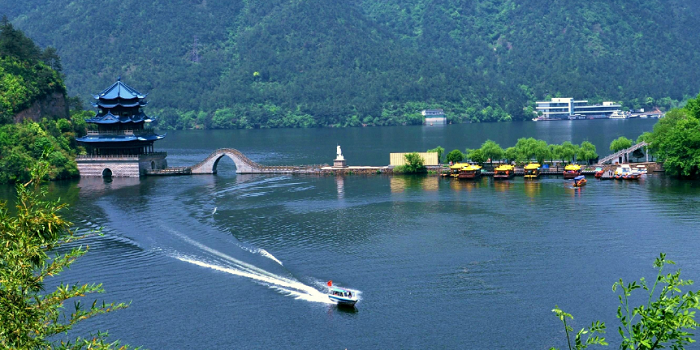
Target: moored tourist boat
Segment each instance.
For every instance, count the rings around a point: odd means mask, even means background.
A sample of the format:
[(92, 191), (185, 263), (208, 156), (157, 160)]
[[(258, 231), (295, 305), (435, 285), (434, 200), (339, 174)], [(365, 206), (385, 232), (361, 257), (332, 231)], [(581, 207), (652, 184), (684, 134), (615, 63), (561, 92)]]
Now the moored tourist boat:
[(460, 169), (458, 177), (460, 179), (476, 179), (480, 177), (481, 175), (481, 171), (482, 167), (478, 165), (469, 165)]
[(632, 169), (629, 164), (621, 164), (616, 170), (614, 175), (615, 179), (634, 180), (638, 180), (641, 176), (643, 174), (636, 169)]
[(494, 179), (509, 179), (515, 176), (514, 166), (505, 164), (503, 164), (494, 169), (494, 176), (493, 174)]
[(527, 179), (533, 179), (539, 177), (541, 165), (538, 163), (530, 163), (524, 167), (524, 178)]
[(581, 187), (586, 185), (587, 183), (587, 181), (584, 175), (580, 175), (576, 177), (575, 176), (573, 186), (576, 187)]
[(598, 167), (595, 169), (595, 173), (594, 177), (596, 178), (600, 178), (604, 175), (605, 171), (603, 168)]
[(335, 302), (339, 306), (354, 307), (358, 300), (357, 293), (354, 293), (350, 290), (338, 287), (332, 286), (332, 281), (328, 281), (327, 286), (328, 284), (329, 290), (328, 295), (329, 299)]
[(642, 175), (646, 175), (647, 173), (647, 169), (645, 165), (637, 165), (636, 168), (637, 172), (641, 174)]
[(581, 175), (581, 168), (579, 165), (575, 164), (570, 164), (565, 167), (563, 174), (564, 179), (573, 179), (578, 176)]
[(469, 164), (463, 163), (456, 163), (450, 166), (450, 177), (457, 178), (459, 177), (460, 170), (464, 167), (469, 166)]

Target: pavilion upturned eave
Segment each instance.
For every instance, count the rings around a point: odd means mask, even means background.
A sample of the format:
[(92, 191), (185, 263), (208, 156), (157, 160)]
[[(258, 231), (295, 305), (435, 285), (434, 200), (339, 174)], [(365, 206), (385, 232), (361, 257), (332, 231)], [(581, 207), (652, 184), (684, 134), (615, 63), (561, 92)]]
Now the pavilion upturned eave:
[(141, 99), (146, 98), (147, 94), (142, 94), (133, 88), (122, 82), (119, 80), (113, 84), (109, 87), (101, 92), (97, 95), (92, 95), (96, 99), (115, 99), (119, 98), (126, 99), (132, 99), (136, 98)]

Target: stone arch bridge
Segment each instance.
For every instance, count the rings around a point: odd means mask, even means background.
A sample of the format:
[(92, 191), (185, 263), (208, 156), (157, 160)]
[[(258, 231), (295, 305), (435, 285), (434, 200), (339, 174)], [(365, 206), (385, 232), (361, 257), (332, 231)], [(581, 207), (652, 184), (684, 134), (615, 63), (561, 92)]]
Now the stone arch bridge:
[(238, 150), (230, 148), (222, 148), (215, 151), (202, 161), (195, 165), (184, 169), (186, 173), (195, 174), (213, 174), (217, 173), (217, 166), (222, 157), (227, 156), (235, 163), (236, 169), (236, 173), (241, 174), (281, 174), (308, 173), (320, 171), (320, 167), (308, 166), (304, 167), (296, 166), (268, 166), (262, 165), (251, 160)]

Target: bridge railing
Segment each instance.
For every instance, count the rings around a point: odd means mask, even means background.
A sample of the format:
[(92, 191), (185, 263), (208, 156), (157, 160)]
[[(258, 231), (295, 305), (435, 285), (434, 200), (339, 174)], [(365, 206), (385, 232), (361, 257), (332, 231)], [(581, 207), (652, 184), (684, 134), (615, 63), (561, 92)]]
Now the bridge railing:
[(607, 156), (599, 160), (598, 164), (604, 164), (614, 159), (624, 155), (627, 154), (631, 153), (643, 147), (650, 145), (646, 142), (641, 142), (635, 145), (634, 145), (629, 148), (622, 150), (619, 151), (613, 154)]

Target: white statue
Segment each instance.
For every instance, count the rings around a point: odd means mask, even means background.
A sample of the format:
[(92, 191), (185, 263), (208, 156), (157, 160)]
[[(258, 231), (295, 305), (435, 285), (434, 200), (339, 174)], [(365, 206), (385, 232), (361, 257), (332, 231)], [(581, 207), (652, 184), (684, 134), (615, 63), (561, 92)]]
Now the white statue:
[(345, 158), (343, 157), (340, 145), (337, 145), (337, 158), (335, 159), (341, 160)]

